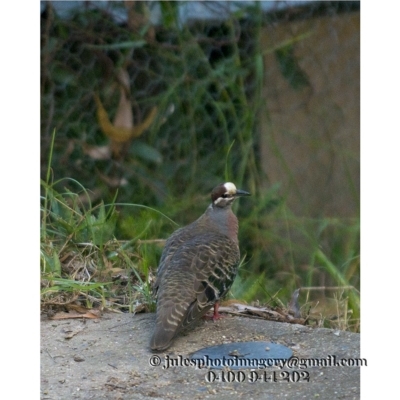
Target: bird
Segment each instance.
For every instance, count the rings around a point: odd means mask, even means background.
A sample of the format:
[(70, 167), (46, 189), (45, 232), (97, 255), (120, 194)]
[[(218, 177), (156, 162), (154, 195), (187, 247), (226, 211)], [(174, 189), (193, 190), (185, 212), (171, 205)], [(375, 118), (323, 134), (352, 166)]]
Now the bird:
[(160, 259), (155, 283), (153, 288), (157, 298), (156, 319), (154, 332), (150, 340), (150, 347), (152, 351), (163, 351), (169, 347), (179, 332), (192, 326), (214, 306), (213, 320), (221, 318), (218, 312), (219, 300), (225, 296), (232, 285), (236, 275), (240, 259), (240, 255), (238, 239), (238, 220), (232, 210), (232, 204), (239, 196), (249, 196), (251, 193), (238, 189), (231, 181), (217, 185), (211, 192), (211, 203), (203, 214), (196, 220), (190, 224), (175, 231), (167, 240)]

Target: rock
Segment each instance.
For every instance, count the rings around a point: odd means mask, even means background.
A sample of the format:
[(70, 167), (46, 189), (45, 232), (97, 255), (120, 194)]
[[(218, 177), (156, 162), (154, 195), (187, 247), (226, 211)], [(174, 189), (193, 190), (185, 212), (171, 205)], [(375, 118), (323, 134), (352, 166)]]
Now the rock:
[[(233, 400), (231, 396), (252, 399), (266, 398), (287, 399), (321, 398), (360, 399), (360, 367), (333, 366), (343, 360), (353, 363), (360, 357), (360, 334), (342, 331), (338, 337), (334, 330), (296, 325), (242, 317), (226, 317), (216, 322), (206, 321), (184, 336), (179, 336), (167, 351), (153, 354), (149, 348), (149, 340), (154, 328), (154, 314), (142, 314), (138, 315), (105, 313), (98, 324), (91, 320), (85, 322), (86, 328), (68, 340), (64, 339), (66, 326), (75, 331), (83, 324), (79, 320), (41, 321), (41, 392), (43, 397), (58, 399), (65, 398), (96, 399), (188, 399), (199, 399), (208, 398)], [(298, 366), (270, 367), (261, 369), (223, 370), (199, 368), (187, 362), (191, 353), (207, 346), (231, 342), (252, 341), (258, 340), (276, 343), (291, 347)], [(81, 357), (86, 362), (74, 362), (74, 355)], [(173, 360), (175, 366), (167, 368), (169, 360)], [(154, 364), (154, 356), (160, 357)]]

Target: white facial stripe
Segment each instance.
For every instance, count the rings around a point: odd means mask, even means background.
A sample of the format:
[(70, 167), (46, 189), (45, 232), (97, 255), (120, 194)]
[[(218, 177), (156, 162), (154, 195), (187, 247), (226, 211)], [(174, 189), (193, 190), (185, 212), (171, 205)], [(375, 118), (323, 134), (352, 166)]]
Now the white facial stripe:
[(214, 205), (215, 204), (221, 203), (219, 202), (226, 200), (224, 198), (220, 197), (214, 201)]
[(234, 200), (234, 197), (226, 198), (224, 198), (220, 197), (214, 201), (214, 204), (219, 204), (221, 202), (225, 202), (227, 204)]
[(233, 195), (236, 194), (237, 189), (235, 185), (233, 183), (229, 182), (228, 182), (224, 184), (224, 186), (229, 194)]

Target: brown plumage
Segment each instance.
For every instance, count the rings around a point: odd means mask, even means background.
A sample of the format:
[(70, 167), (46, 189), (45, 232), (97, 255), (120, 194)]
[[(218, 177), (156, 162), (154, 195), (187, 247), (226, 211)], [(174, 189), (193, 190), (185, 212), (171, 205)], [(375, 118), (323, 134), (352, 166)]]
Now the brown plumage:
[[(236, 189), (235, 185), (229, 182), (220, 185), (213, 189), (211, 196), (212, 202), (203, 215), (191, 224), (174, 232), (167, 241), (160, 260), (155, 287), (157, 294), (157, 307), (155, 328), (150, 344), (151, 350), (164, 350), (170, 346), (175, 336), (183, 329), (191, 325), (200, 318), (228, 292), (236, 275), (240, 257), (238, 242), (238, 221), (231, 209), (232, 202), (239, 196), (249, 195), (248, 192)], [(216, 305), (214, 316), (218, 317)]]

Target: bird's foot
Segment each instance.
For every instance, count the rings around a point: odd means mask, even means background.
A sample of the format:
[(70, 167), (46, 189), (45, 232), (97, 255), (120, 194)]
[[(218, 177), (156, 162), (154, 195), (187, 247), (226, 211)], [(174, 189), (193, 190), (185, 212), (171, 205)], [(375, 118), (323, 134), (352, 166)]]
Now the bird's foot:
[(213, 315), (206, 315), (202, 317), (206, 320), (211, 320), (215, 322), (216, 321), (222, 318), (224, 318), (227, 316), (219, 313), (213, 313)]
[(226, 317), (226, 315), (223, 315), (218, 312), (219, 307), (219, 303), (216, 303), (214, 306), (214, 310), (213, 315), (206, 315), (205, 314), (204, 319), (209, 320), (213, 320), (214, 322), (222, 318)]

